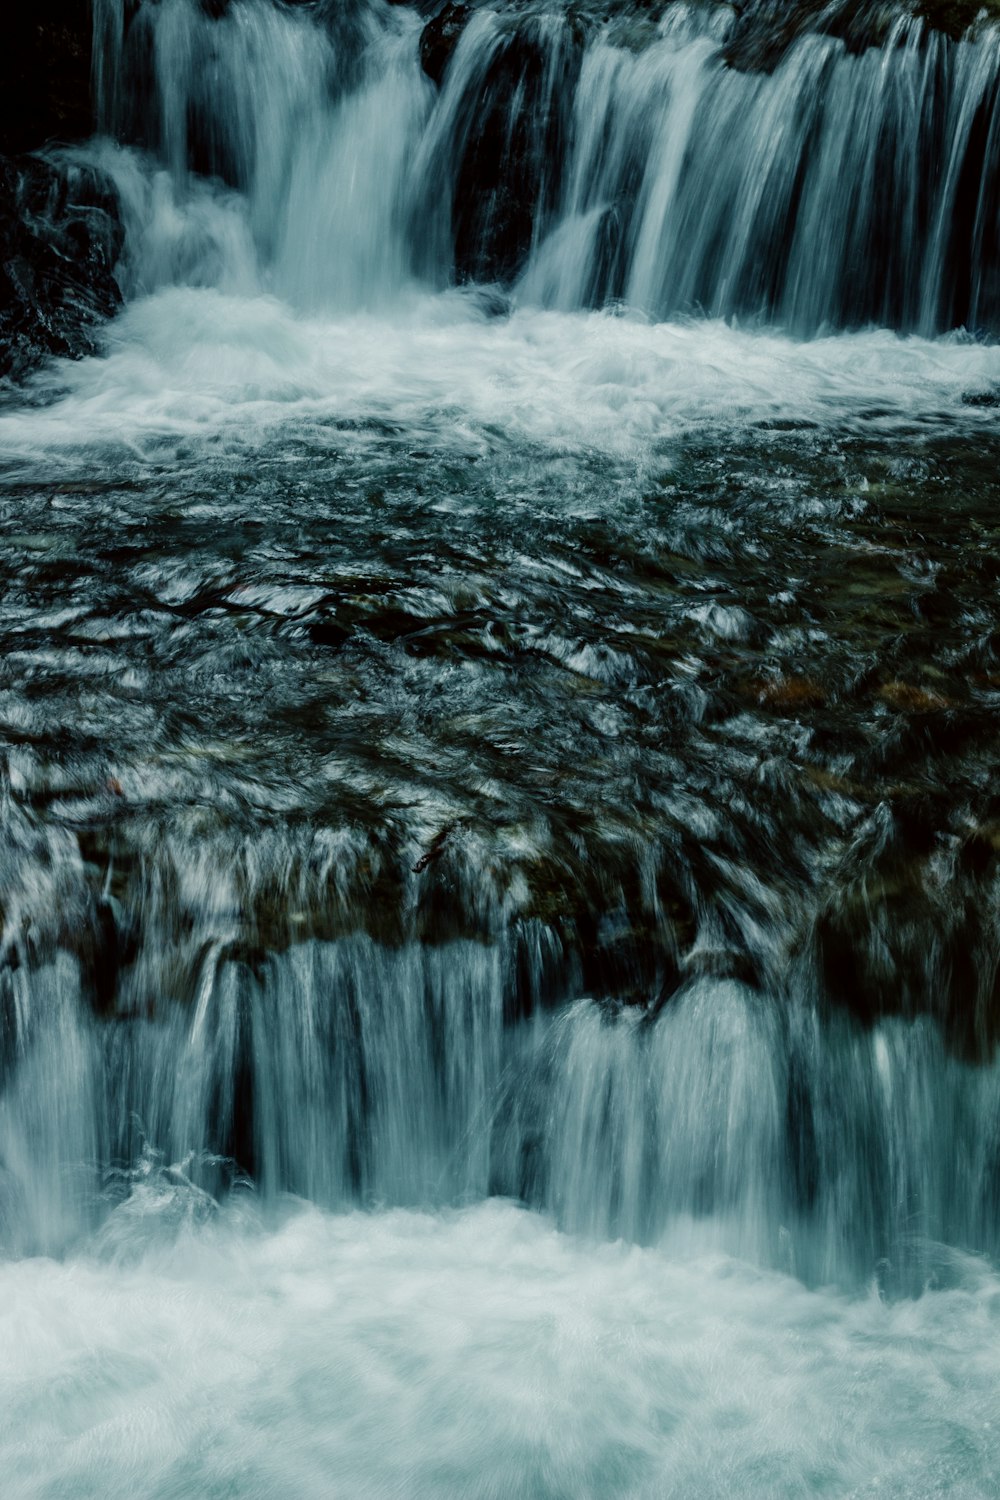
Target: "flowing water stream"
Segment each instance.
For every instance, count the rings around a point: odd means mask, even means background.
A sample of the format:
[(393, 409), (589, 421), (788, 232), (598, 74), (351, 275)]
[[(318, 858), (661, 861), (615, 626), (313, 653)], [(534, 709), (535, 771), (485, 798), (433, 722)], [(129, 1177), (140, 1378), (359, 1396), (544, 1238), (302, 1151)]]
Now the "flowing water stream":
[(332, 5), (95, 0), (95, 78), (102, 132), (75, 156), (112, 177), (122, 206), (124, 306), (90, 359), (54, 362), (0, 396), (0, 799), (0, 1468), (9, 1497), (418, 1497), (991, 1496), (1000, 1488), (1000, 808), (997, 712), (1000, 707), (1000, 32), (950, 41), (905, 18), (867, 51), (807, 34), (766, 73), (728, 62), (729, 10), (669, 7), (662, 18), (548, 5), (474, 9), (443, 56), (416, 9), (369, 0)]

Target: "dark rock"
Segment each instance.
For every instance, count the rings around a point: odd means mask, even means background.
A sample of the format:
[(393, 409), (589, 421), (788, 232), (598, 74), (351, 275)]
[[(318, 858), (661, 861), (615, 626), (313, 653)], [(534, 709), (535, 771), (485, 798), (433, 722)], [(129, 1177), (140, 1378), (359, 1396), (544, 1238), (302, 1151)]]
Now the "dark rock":
[(1000, 0), (918, 0), (916, 12), (930, 27), (954, 39), (959, 38), (971, 29), (983, 15), (989, 24), (1000, 21)]
[(472, 12), (472, 6), (463, 0), (450, 0), (426, 25), (421, 36), (420, 47), (421, 64), (426, 74), (436, 83), (440, 85), (452, 56)]
[(935, 1016), (956, 1053), (980, 1061), (990, 1056), (1000, 1036), (996, 920), (997, 826), (988, 823), (973, 831), (950, 859), (945, 856), (950, 840), (941, 831), (947, 812), (936, 800), (919, 795), (897, 807), (884, 847), (872, 852), (857, 844), (851, 850), (852, 877), (830, 893), (830, 899), (819, 914), (815, 930), (818, 973), (828, 1002), (871, 1026), (886, 1016)]
[(567, 23), (555, 54), (551, 38), (531, 18), (512, 26), (486, 60), (484, 70), (461, 103), (453, 149), (459, 166), (454, 178), (452, 225), (455, 270), (460, 281), (510, 283), (522, 268), (534, 238), (555, 205), (569, 130), (574, 81), (582, 59), (582, 35)]
[(16, 161), (0, 157), (0, 375), (18, 377), (47, 355), (80, 357), (94, 350), (97, 325), (117, 310), (121, 299), (114, 271), (124, 241), (117, 198), (109, 180), (94, 168), (29, 156)]
[(742, 72), (771, 72), (777, 67), (791, 46), (807, 30), (816, 28), (816, 19), (823, 10), (822, 0), (803, 0), (803, 4), (790, 0), (739, 0), (735, 7), (736, 15), (722, 50), (723, 59), (729, 67)]

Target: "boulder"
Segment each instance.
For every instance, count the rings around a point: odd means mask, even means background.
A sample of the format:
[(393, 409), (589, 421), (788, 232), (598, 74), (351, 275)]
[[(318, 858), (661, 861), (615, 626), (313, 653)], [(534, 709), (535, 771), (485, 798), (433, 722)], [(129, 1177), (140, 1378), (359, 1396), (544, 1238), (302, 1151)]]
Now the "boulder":
[(80, 357), (94, 350), (97, 326), (119, 308), (121, 298), (114, 271), (124, 242), (117, 198), (110, 181), (95, 168), (36, 156), (14, 160), (0, 157), (0, 376), (19, 377), (47, 355)]

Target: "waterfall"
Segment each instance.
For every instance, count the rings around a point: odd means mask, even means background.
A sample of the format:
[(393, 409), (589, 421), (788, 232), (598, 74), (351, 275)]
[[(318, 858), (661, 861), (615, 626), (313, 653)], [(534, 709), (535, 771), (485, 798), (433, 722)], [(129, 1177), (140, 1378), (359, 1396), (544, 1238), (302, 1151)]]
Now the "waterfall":
[[(209, 438), (217, 497), (242, 539), (231, 558), (215, 521), (175, 555), (169, 497), (140, 502), (142, 535), (160, 535), (153, 562), (123, 563), (120, 585), (160, 666), (113, 656), (124, 634), (90, 597), (64, 615), (62, 574), (51, 575), (46, 617), (67, 634), (71, 723), (92, 627), (110, 672), (152, 694), (155, 716), (120, 717), (114, 743), (146, 771), (110, 771), (88, 739), (49, 773), (31, 700), (11, 712), (0, 1041), (0, 1234), (8, 1249), (56, 1254), (115, 1219), (141, 1176), (217, 1197), (251, 1181), (264, 1201), (440, 1207), (499, 1194), (546, 1211), (565, 1229), (653, 1244), (677, 1229), (806, 1279), (920, 1289), (947, 1243), (997, 1254), (1000, 1110), (992, 826), (967, 789), (929, 835), (900, 793), (918, 760), (928, 780), (943, 774), (933, 733), (869, 750), (881, 720), (818, 735), (804, 784), (794, 750), (741, 713), (798, 714), (824, 702), (824, 688), (794, 675), (811, 636), (764, 623), (814, 565), (798, 557), (800, 520), (777, 521), (770, 499), (717, 523), (704, 507), (663, 522), (676, 483), (633, 453), (706, 409), (744, 412), (742, 390), (781, 371), (782, 393), (745, 420), (839, 427), (851, 402), (906, 433), (920, 399), (989, 437), (1000, 292), (1000, 31), (956, 42), (899, 19), (881, 47), (853, 52), (833, 36), (803, 35), (768, 74), (727, 65), (727, 13), (672, 7), (637, 38), (613, 20), (583, 28), (560, 10), (474, 10), (431, 78), (423, 18), (407, 6), (101, 0), (95, 7), (95, 84), (102, 134), (87, 157), (115, 179), (126, 235), (119, 275), (130, 303), (101, 361), (58, 372), (61, 396), (1, 427), (17, 484), (41, 439), (59, 453), (97, 442), (123, 517), (160, 471), (185, 475), (218, 411), (248, 410), (249, 440), (279, 445), (254, 480), (228, 438)], [(578, 571), (602, 511), (691, 572), (691, 596), (600, 560)], [(563, 484), (581, 442), (603, 457), (560, 522), (569, 560), (553, 562), (550, 520), (521, 497)], [(467, 674), (451, 740), (422, 739), (420, 668), (449, 702), (452, 654)], [(454, 587), (420, 560), (431, 536), (447, 557), (456, 505), (484, 551)], [(936, 654), (929, 686), (883, 685), (875, 707), (933, 716), (948, 657)], [(778, 536), (763, 596), (741, 603), (745, 561)], [(537, 662), (595, 694), (594, 707), (531, 685)], [(415, 512), (409, 466), (431, 462), (424, 445), (444, 455), (423, 481), (446, 502)], [(288, 489), (287, 402), (314, 476)], [(567, 336), (577, 387), (536, 356), (579, 313)], [(325, 682), (346, 738), (332, 757), (312, 681)], [(812, 453), (788, 452), (795, 485), (835, 484)], [(214, 735), (181, 718), (181, 746), (160, 729), (193, 693)], [(284, 698), (300, 691), (277, 735), (246, 706)], [(453, 476), (492, 451), (501, 455), (470, 500)], [(395, 721), (349, 729), (364, 699), (400, 706)], [(669, 458), (715, 485), (712, 451)], [(563, 458), (539, 460), (549, 399)], [(943, 332), (966, 333), (919, 349), (884, 331)], [(865, 514), (867, 481), (823, 525)], [(871, 324), (883, 331), (794, 344), (789, 338)], [(840, 685), (845, 706), (869, 667), (858, 655)], [(327, 654), (360, 651), (344, 688)], [(167, 811), (116, 819), (115, 797)], [(109, 445), (134, 421), (124, 467)], [(190, 654), (213, 687), (179, 676)], [(564, 621), (549, 611), (573, 578)], [(310, 533), (302, 564), (286, 539)]]
[[(276, 560), (301, 517), (291, 498), (250, 580), (199, 531), (191, 556), (126, 575), (158, 633), (186, 616), (211, 664), (215, 610), (317, 654), (368, 641), (351, 693), (391, 702), (401, 680), (386, 653), (396, 641), (436, 673), (437, 631), (458, 610), (461, 660), (545, 661), (612, 696), (571, 722), (615, 781), (568, 780), (562, 710), (519, 705), (480, 783), (464, 784), (484, 746), (457, 729), (459, 752), (426, 747), (415, 728), (377, 727), (324, 768), (343, 798), (333, 811), (289, 752), (299, 729), (273, 741), (271, 764), (217, 783), (217, 819), (185, 833), (186, 811), (114, 832), (97, 804), (119, 775), (65, 764), (96, 827), (48, 826), (35, 805), (62, 805), (29, 727), (9, 752), (0, 1118), (0, 1233), (9, 1249), (60, 1253), (116, 1216), (141, 1173), (173, 1173), (213, 1197), (251, 1181), (265, 1202), (292, 1191), (329, 1208), (375, 1203), (438, 1207), (500, 1194), (546, 1211), (570, 1230), (655, 1244), (672, 1225), (813, 1282), (862, 1280), (881, 1265), (886, 1285), (920, 1287), (945, 1242), (997, 1254), (1000, 1123), (992, 855), (970, 792), (928, 843), (895, 808), (894, 782), (870, 806), (857, 788), (866, 777), (910, 775), (916, 740), (872, 760), (864, 727), (797, 791), (773, 745), (748, 795), (742, 750), (716, 754), (702, 723), (739, 724), (724, 653), (753, 649), (764, 628), (741, 604), (668, 603), (637, 635), (615, 570), (580, 587), (612, 590), (591, 639), (560, 635), (534, 586), (483, 584), (364, 582), (374, 545), (388, 577), (420, 555), (410, 490), (394, 455), (374, 500), (389, 529), (339, 510), (348, 581), (331, 585)], [(94, 85), (102, 134), (84, 156), (114, 178), (126, 232), (119, 276), (130, 304), (102, 361), (58, 373), (65, 402), (6, 417), (5, 449), (23, 466), (38, 441), (103, 442), (138, 412), (134, 459), (105, 461), (126, 495), (133, 460), (148, 484), (145, 418), (157, 380), (173, 393), (155, 440), (200, 441), (178, 412), (226, 407), (232, 379), (256, 429), (275, 381), (307, 415), (314, 455), (359, 433), (359, 458), (315, 459), (318, 486), (367, 486), (370, 443), (462, 443), (430, 484), (454, 485), (452, 463), (479, 461), (505, 423), (503, 471), (473, 504), (482, 545), (550, 570), (548, 521), (517, 510), (540, 471), (506, 447), (550, 441), (528, 420), (551, 369), (516, 363), (571, 315), (572, 352), (624, 448), (585, 412), (578, 439), (554, 378), (561, 442), (590, 442), (634, 514), (656, 515), (634, 446), (707, 405), (696, 360), (732, 360), (725, 410), (760, 352), (793, 375), (763, 413), (811, 426), (835, 378), (878, 417), (890, 348), (902, 431), (921, 389), (987, 436), (1000, 299), (1000, 31), (954, 41), (902, 17), (878, 46), (852, 51), (833, 35), (801, 35), (768, 72), (740, 71), (726, 59), (729, 13), (670, 6), (658, 23), (586, 22), (555, 8), (473, 8), (441, 54), (429, 52), (427, 19), (407, 6), (101, 0), (95, 6)], [(656, 542), (703, 570), (725, 555), (701, 510)], [(205, 795), (169, 739), (150, 777), (191, 808)], [(202, 713), (244, 714), (237, 642)], [(878, 706), (932, 714), (938, 690), (891, 683)], [(657, 635), (686, 642), (662, 706)], [(751, 509), (732, 525), (751, 555), (774, 513)], [(938, 333), (966, 331), (911, 355), (884, 331)], [(459, 390), (486, 352), (483, 409)], [(647, 712), (675, 758), (662, 763), (643, 738)], [(148, 729), (121, 722), (121, 744), (144, 754)], [(383, 360), (395, 385), (366, 416)], [(822, 700), (811, 681), (785, 704), (780, 713)], [(817, 459), (788, 458), (807, 488)], [(305, 515), (324, 508), (300, 481)], [(89, 404), (72, 421), (75, 379)], [(623, 391), (642, 398), (629, 428)], [(280, 835), (267, 806), (290, 809)], [(926, 775), (941, 774), (930, 735)], [(552, 765), (537, 740), (557, 737)]]
[[(94, 138), (0, 160), (0, 1463), (5, 1500), (77, 1496), (639, 1500), (1000, 1494), (1000, 804), (996, 726), (1000, 702), (1000, 26), (958, 6), (543, 0), (92, 0)], [(87, 67), (67, 22), (42, 119), (65, 121), (59, 69)], [(21, 28), (38, 53), (77, 6), (48, 0)]]
[[(814, 1008), (760, 996), (730, 980), (699, 980), (686, 988), (655, 1023), (639, 1009), (604, 1009), (588, 999), (514, 1019), (517, 968), (527, 971), (542, 996), (553, 935), (542, 930), (516, 944), (383, 948), (364, 937), (299, 945), (252, 968), (208, 946), (196, 970), (190, 1000), (152, 992), (143, 1011), (111, 1022), (95, 1018), (77, 967), (67, 956), (4, 977), (4, 1009), (14, 1042), (0, 1113), (0, 1227), (8, 1251), (62, 1253), (102, 1226), (107, 1235), (152, 1161), (165, 1192), (183, 1180), (218, 1196), (249, 1175), (265, 1197), (291, 1191), (332, 1209), (357, 1203), (444, 1207), (498, 1193), (548, 1211), (565, 1230), (655, 1244), (666, 1234), (786, 1269), (814, 1284), (868, 1279), (876, 1266), (886, 1292), (917, 1291), (940, 1270), (942, 1244), (961, 1243), (997, 1254), (1000, 1070), (950, 1059), (931, 1023), (885, 1022), (870, 1032), (822, 1020)], [(151, 984), (166, 979), (149, 955)]]
[[(260, 283), (300, 307), (356, 307), (398, 296), (413, 282), (499, 281), (523, 304), (567, 310), (621, 304), (655, 320), (685, 314), (774, 323), (798, 334), (874, 325), (928, 334), (959, 327), (987, 336), (998, 329), (1000, 299), (995, 270), (1000, 232), (1000, 31), (955, 42), (905, 17), (895, 23), (881, 46), (853, 52), (833, 36), (803, 35), (769, 73), (741, 72), (724, 61), (729, 12), (671, 7), (638, 38), (612, 22), (585, 29), (556, 10), (520, 15), (480, 8), (465, 25), (436, 87), (420, 67), (420, 18), (409, 9), (376, 2), (323, 16), (261, 0), (235, 0), (219, 19), (193, 0), (149, 0), (135, 8), (104, 0), (96, 10), (95, 76), (101, 121), (108, 131), (146, 147), (170, 177), (179, 212), (190, 214), (205, 175), (237, 191), (229, 206), (252, 239)], [(133, 273), (143, 286), (165, 271), (150, 245), (133, 246)], [(216, 225), (216, 278), (233, 267)], [(191, 274), (182, 257), (167, 274)]]

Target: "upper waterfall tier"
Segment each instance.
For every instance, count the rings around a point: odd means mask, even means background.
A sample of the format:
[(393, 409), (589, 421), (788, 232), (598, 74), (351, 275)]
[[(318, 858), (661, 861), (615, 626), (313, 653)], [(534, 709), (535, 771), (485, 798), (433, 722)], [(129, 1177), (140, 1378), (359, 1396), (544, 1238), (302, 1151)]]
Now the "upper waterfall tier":
[(95, 70), (103, 127), (125, 141), (142, 144), (171, 172), (175, 194), (191, 196), (191, 172), (215, 180), (228, 191), (226, 229), (200, 215), (200, 242), (180, 238), (174, 216), (154, 224), (149, 201), (136, 209), (131, 266), (135, 284), (253, 277), (296, 306), (350, 308), (392, 299), (410, 283), (499, 282), (523, 302), (565, 310), (623, 304), (655, 320), (686, 313), (775, 322), (796, 333), (873, 324), (929, 334), (957, 327), (991, 335), (1000, 323), (1000, 33), (988, 28), (959, 42), (906, 17), (883, 29), (882, 45), (857, 51), (838, 36), (806, 33), (766, 58), (771, 72), (731, 66), (746, 29), (727, 8), (669, 7), (658, 22), (594, 21), (559, 8), (452, 9), (429, 36), (418, 10), (375, 1), (339, 8), (337, 26), (324, 24), (321, 7), (278, 8), (268, 0), (233, 0), (221, 16), (194, 0), (99, 1)]

